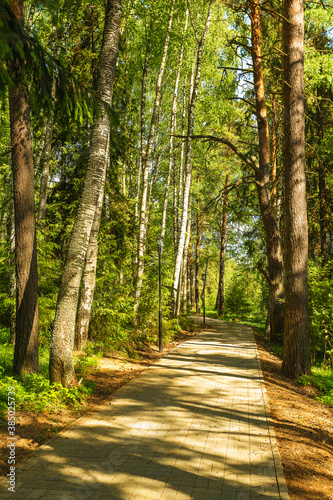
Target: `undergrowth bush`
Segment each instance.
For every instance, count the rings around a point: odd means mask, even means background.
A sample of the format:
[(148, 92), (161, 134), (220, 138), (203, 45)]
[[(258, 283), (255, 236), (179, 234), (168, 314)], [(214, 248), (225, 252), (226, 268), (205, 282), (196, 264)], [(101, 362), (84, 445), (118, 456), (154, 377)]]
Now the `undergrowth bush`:
[(328, 367), (333, 368), (333, 290), (332, 261), (323, 266), (319, 259), (317, 262), (309, 261), (309, 305), (310, 327), (311, 355), (313, 365), (316, 361), (316, 357), (320, 358), (323, 368)]
[(316, 387), (320, 391), (320, 395), (315, 398), (325, 404), (329, 406), (333, 407), (333, 370), (326, 370), (318, 368), (313, 368), (313, 372), (311, 376), (307, 375), (303, 375), (299, 380), (302, 385), (308, 385)]
[(0, 380), (0, 410), (2, 417), (7, 407), (8, 395), (8, 387), (15, 387), (15, 398), (16, 410), (24, 410), (39, 413), (41, 412), (50, 413), (61, 410), (68, 409), (74, 412), (78, 412), (82, 407), (86, 398), (93, 391), (93, 387), (91, 383), (76, 386), (70, 389), (56, 384), (51, 384), (43, 375), (31, 374), (23, 379), (12, 376), (3, 376)]

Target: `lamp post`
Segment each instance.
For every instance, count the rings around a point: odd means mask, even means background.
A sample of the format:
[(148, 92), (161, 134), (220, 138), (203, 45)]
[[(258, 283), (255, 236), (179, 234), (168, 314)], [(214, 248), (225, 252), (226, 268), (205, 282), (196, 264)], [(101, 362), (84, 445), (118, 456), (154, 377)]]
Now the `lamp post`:
[(161, 236), (160, 236), (156, 239), (157, 243), (159, 258), (159, 352), (162, 352), (163, 348), (162, 339), (162, 306), (161, 285), (161, 261), (162, 251), (163, 241)]

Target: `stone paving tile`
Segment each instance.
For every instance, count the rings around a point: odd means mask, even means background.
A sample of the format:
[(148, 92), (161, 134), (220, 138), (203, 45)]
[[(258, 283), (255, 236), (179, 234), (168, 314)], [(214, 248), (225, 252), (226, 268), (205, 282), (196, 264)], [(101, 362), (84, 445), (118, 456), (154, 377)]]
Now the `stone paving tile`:
[(259, 359), (250, 327), (208, 319), (209, 329), (196, 338), (184, 343), (114, 395), (110, 403), (101, 406), (99, 410), (85, 415), (40, 448), (31, 459), (16, 469), (16, 493), (8, 492), (5, 481), (0, 482), (0, 497), (23, 500), (27, 498), (63, 500), (67, 499), (162, 500), (289, 500), (274, 433), (269, 422), (269, 408), (263, 382)]

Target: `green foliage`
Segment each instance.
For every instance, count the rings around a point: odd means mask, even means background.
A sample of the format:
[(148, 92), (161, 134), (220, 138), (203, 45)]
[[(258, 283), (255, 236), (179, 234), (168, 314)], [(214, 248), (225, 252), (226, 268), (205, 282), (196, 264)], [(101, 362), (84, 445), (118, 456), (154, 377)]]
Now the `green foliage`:
[[(81, 376), (81, 375), (86, 376), (91, 372), (96, 370), (98, 366), (99, 359), (101, 358), (102, 354), (103, 353), (99, 350), (98, 349), (98, 353), (94, 355), (82, 355), (75, 358), (75, 370), (78, 375)], [(86, 352), (90, 350), (92, 350), (88, 348), (84, 348)]]
[(16, 409), (30, 411), (36, 413), (44, 412), (49, 413), (56, 411), (67, 409), (71, 411), (77, 412), (81, 410), (87, 396), (91, 393), (93, 389), (90, 384), (86, 385), (79, 385), (70, 389), (65, 388), (60, 385), (51, 385), (44, 375), (30, 374), (23, 380), (18, 377), (8, 376), (2, 376), (0, 379), (0, 410), (3, 414), (7, 407), (8, 395), (8, 386), (15, 387), (15, 399)]
[(262, 303), (263, 299), (262, 284), (262, 278), (257, 271), (255, 271), (249, 267), (239, 264), (232, 263), (233, 270), (226, 284), (225, 299), (225, 303), (226, 315), (229, 316), (239, 318), (245, 318), (251, 316), (262, 318), (263, 316)]
[(319, 389), (320, 395), (316, 397), (317, 400), (329, 406), (333, 407), (333, 371), (314, 368), (312, 376), (304, 375), (298, 381), (303, 385), (309, 385)]
[(315, 262), (310, 261), (309, 266), (309, 303), (310, 325), (310, 334), (312, 358), (314, 364), (318, 354), (322, 362), (323, 367), (328, 366), (333, 367), (333, 286), (332, 263), (330, 262), (324, 265), (320, 259)]

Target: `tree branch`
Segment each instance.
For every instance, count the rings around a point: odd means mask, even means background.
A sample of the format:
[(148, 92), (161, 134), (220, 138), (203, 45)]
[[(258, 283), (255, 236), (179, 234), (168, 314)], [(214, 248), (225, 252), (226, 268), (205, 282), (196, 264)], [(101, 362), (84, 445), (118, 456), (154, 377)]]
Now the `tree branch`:
[(219, 142), (226, 145), (243, 161), (253, 170), (257, 173), (261, 172), (258, 165), (258, 160), (253, 156), (249, 158), (238, 150), (238, 148), (228, 140), (224, 138), (218, 137), (211, 135), (193, 135), (189, 136), (175, 135), (173, 136), (184, 139), (189, 139), (187, 138), (196, 139), (201, 139), (205, 141), (212, 141)]
[(271, 283), (271, 281), (268, 275), (266, 270), (264, 269), (258, 264), (257, 267), (258, 271), (263, 275), (269, 286)]
[(200, 43), (200, 42), (198, 38), (197, 31), (195, 27), (194, 23), (190, 6), (190, 2), (191, 1), (187, 0), (187, 4), (189, 12), (190, 19), (191, 23), (195, 36), (198, 46)]
[(243, 72), (249, 72), (253, 73), (253, 69), (246, 69), (233, 67), (223, 66), (218, 66), (218, 69), (222, 69), (233, 70)]

